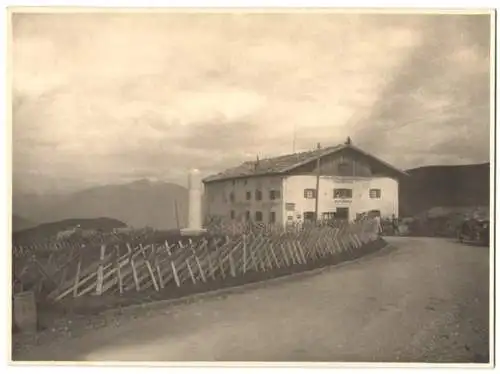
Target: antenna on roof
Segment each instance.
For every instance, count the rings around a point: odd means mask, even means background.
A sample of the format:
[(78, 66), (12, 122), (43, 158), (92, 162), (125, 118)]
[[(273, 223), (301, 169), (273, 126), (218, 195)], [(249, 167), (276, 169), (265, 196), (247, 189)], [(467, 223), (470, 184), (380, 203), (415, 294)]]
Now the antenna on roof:
[(256, 161), (254, 165), (254, 171), (257, 171), (258, 165), (259, 167), (259, 162), (260, 162), (258, 154), (257, 153), (256, 160)]
[(296, 143), (296, 123), (294, 123), (293, 133), (292, 148), (292, 153), (294, 153), (295, 155)]
[(345, 143), (347, 145), (351, 145), (352, 144), (352, 140), (351, 140), (350, 136), (348, 136)]

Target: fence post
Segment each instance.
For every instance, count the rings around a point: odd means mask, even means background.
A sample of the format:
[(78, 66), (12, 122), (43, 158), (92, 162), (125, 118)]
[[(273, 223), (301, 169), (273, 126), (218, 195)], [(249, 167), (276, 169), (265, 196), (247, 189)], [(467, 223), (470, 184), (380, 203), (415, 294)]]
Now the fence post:
[[(196, 284), (196, 280), (193, 272), (189, 262), (189, 257), (190, 256), (186, 257), (185, 262), (187, 268), (193, 284)], [(179, 241), (178, 244), (179, 248), (184, 252), (184, 248), (185, 249), (181, 241)]]
[[(198, 255), (197, 257), (196, 252), (194, 249), (195, 247), (191, 239), (189, 239), (189, 243), (192, 254), (193, 255), (199, 271), (202, 281), (206, 283), (206, 278), (202, 267), (199, 260)], [(202, 246), (204, 245), (202, 241)]]
[(234, 263), (232, 255), (232, 254), (231, 250), (228, 254), (228, 257), (230, 269), (231, 275), (234, 277), (236, 277), (236, 275)]
[(295, 242), (297, 243), (293, 243), (294, 246), (298, 252), (300, 257), (302, 258), (304, 264), (308, 262), (307, 261), (305, 257), (301, 246), (299, 241)]
[(214, 266), (212, 260), (212, 255), (210, 252), (209, 247), (209, 243), (204, 237), (203, 241), (204, 251), (208, 262), (210, 274), (213, 280), (214, 279), (215, 281), (215, 271)]
[(281, 267), (277, 257), (273, 249), (273, 244), (271, 241), (270, 245), (269, 249), (270, 249), (272, 256), (278, 268), (280, 268)]
[(81, 254), (79, 255), (77, 266), (75, 280), (73, 290), (73, 296), (75, 299), (78, 295), (78, 289), (80, 277), (81, 267)]
[(137, 270), (135, 266), (135, 263), (133, 253), (131, 246), (127, 243), (126, 246), (127, 244), (128, 251), (130, 255), (130, 260), (129, 260), (131, 268), (132, 268), (132, 273), (134, 281), (135, 287), (136, 287), (136, 291), (140, 291), (140, 287), (139, 280), (137, 274)]
[(196, 280), (193, 273), (190, 265), (187, 258), (186, 259), (186, 265), (190, 276), (193, 283), (194, 284), (196, 284)]
[(247, 263), (246, 265), (247, 258), (246, 260), (247, 255), (246, 254), (246, 235), (247, 234), (243, 233), (243, 274), (247, 273), (246, 272)]
[(165, 241), (166, 248), (167, 254), (168, 254), (174, 279), (177, 286), (178, 287), (180, 287), (180, 282), (175, 265), (173, 260), (172, 253), (170, 250), (170, 245), (169, 247), (168, 241)]
[(123, 292), (123, 281), (121, 272), (120, 259), (120, 254), (119, 245), (116, 245), (115, 248), (115, 252), (116, 258), (115, 265), (117, 280), (119, 293), (122, 294)]
[(100, 250), (100, 261), (97, 272), (96, 293), (98, 295), (102, 295), (103, 281), (103, 264), (105, 256), (106, 246), (105, 244), (102, 244)]
[[(141, 245), (143, 244), (139, 244), (141, 253), (142, 255), (151, 280), (153, 284), (153, 286), (157, 292), (159, 291), (159, 287), (155, 277), (154, 274), (152, 267), (147, 255), (146, 256), (145, 248)], [(154, 251), (154, 243), (150, 245), (152, 245), (152, 251)]]
[(290, 266), (290, 261), (289, 263), (288, 255), (287, 255), (285, 247), (283, 243), (280, 243), (280, 247), (282, 254), (283, 257), (285, 261), (285, 263), (287, 267)]
[(158, 275), (159, 285), (162, 290), (165, 286), (162, 271), (159, 264), (158, 257), (159, 250), (158, 247), (152, 247), (155, 248), (154, 263), (153, 265), (155, 270)]

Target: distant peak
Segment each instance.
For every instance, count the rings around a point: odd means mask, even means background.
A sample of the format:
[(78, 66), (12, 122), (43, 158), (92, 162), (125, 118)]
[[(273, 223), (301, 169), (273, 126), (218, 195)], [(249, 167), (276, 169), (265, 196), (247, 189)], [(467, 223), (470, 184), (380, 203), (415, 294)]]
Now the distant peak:
[(159, 178), (154, 177), (152, 178), (144, 178), (130, 182), (129, 184), (140, 185), (146, 185), (161, 184), (166, 183), (165, 181)]
[(132, 182), (132, 184), (149, 184), (152, 182), (149, 179), (145, 178), (138, 180)]

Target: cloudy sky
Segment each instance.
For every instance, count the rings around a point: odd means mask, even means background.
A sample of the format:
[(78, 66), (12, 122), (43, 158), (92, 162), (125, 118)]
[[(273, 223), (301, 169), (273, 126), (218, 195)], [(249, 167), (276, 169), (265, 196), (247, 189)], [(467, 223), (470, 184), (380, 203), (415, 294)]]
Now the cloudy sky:
[(307, 14), (204, 14), (191, 12), (186, 14), (149, 13), (55, 14), (14, 14), (13, 19), (13, 174), (15, 190), (45, 190), (55, 188), (76, 188), (94, 184), (119, 183), (144, 178), (157, 179), (185, 184), (187, 169), (196, 167), (209, 174), (259, 156), (263, 158), (291, 152), (296, 132), (296, 150), (312, 149), (318, 141), (325, 146), (337, 144), (350, 135), (355, 144), (401, 168), (433, 164), (455, 164), (489, 161), (489, 123), (490, 19), (488, 15), (366, 15), (313, 13)]

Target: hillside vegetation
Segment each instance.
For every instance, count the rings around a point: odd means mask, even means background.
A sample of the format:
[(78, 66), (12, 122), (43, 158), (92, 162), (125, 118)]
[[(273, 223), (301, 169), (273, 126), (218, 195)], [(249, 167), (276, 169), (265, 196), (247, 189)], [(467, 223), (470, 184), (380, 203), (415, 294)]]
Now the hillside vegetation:
[(122, 228), (128, 226), (123, 222), (115, 219), (104, 217), (89, 219), (80, 219), (76, 218), (41, 224), (35, 227), (19, 231), (13, 233), (13, 242), (35, 242), (38, 240), (43, 241), (48, 238), (56, 236), (58, 232), (73, 228), (77, 225), (80, 225), (80, 228), (84, 230), (96, 230), (104, 232), (110, 232), (115, 228)]

